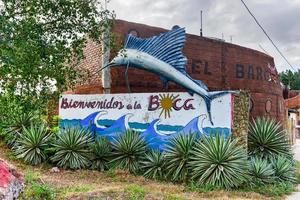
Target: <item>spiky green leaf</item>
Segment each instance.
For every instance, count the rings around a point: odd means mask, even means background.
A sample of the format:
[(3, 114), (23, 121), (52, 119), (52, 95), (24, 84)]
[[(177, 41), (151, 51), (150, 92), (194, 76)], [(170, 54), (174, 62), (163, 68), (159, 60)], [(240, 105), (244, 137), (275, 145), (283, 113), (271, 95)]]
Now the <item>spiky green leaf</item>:
[(91, 168), (94, 169), (98, 169), (96, 170), (103, 171), (109, 169), (109, 162), (111, 158), (112, 151), (112, 147), (110, 143), (107, 138), (103, 137), (98, 137), (92, 145), (90, 146), (92, 154), (92, 164)]
[(286, 158), (282, 156), (277, 156), (272, 159), (271, 163), (273, 167), (275, 173), (276, 181), (285, 182), (289, 182), (296, 183), (296, 177), (294, 163), (288, 158)]
[(165, 178), (165, 169), (166, 165), (165, 160), (165, 154), (161, 152), (158, 150), (151, 150), (151, 151), (146, 153), (145, 158), (141, 163), (144, 171), (144, 177), (157, 180), (160, 180)]
[(127, 170), (133, 173), (137, 173), (141, 170), (140, 161), (144, 158), (146, 150), (146, 143), (143, 138), (142, 138), (138, 132), (131, 130), (129, 130), (124, 133), (120, 133), (117, 138), (116, 137), (112, 143), (113, 151), (112, 155), (114, 156), (111, 162), (114, 166), (115, 166), (122, 169)]
[(32, 125), (28, 128), (23, 127), (22, 133), (18, 138), (15, 143), (13, 147), (13, 150), (17, 157), (22, 159), (27, 163), (34, 165), (40, 164), (42, 162), (47, 159), (46, 150), (49, 146), (49, 142), (51, 137), (51, 135), (44, 124), (40, 124), (42, 125)]
[(196, 134), (186, 134), (182, 133), (177, 136), (172, 138), (169, 143), (166, 147), (165, 153), (166, 165), (167, 176), (173, 181), (178, 181), (180, 182), (187, 181), (189, 177), (190, 173), (188, 166), (191, 151), (195, 142), (196, 136)]
[(249, 169), (249, 174), (251, 179), (250, 184), (257, 185), (262, 184), (266, 184), (274, 182), (275, 178), (275, 172), (273, 168), (272, 169), (272, 164), (266, 159), (261, 158), (256, 156), (257, 157), (252, 157), (249, 162), (250, 162)]
[(248, 168), (246, 151), (241, 147), (237, 145), (237, 140), (226, 139), (218, 134), (216, 136), (204, 137), (196, 143), (191, 154), (191, 160), (189, 164), (191, 168), (192, 172), (192, 178), (200, 184), (203, 185), (212, 185), (218, 187), (230, 188), (239, 186), (247, 180), (247, 176), (246, 173)]
[(277, 122), (273, 119), (263, 118), (258, 118), (253, 121), (250, 125), (248, 137), (248, 147), (250, 155), (259, 156), (269, 159), (277, 155), (281, 155), (291, 157), (291, 152), (286, 133), (282, 127), (281, 123)]
[(90, 161), (91, 153), (88, 145), (92, 142), (92, 138), (91, 134), (88, 130), (84, 129), (72, 128), (68, 128), (64, 130), (62, 129), (57, 135), (57, 140), (53, 144), (53, 148), (55, 153), (51, 159), (52, 161), (57, 163), (57, 165), (64, 168), (77, 169), (86, 168), (90, 165)]

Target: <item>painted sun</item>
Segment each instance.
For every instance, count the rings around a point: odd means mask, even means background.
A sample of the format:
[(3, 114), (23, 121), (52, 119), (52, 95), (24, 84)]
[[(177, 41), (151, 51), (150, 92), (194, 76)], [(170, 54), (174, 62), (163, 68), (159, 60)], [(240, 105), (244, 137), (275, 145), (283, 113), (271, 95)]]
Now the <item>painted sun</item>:
[(161, 111), (159, 116), (163, 115), (163, 113), (165, 118), (169, 118), (170, 116), (170, 114), (173, 109), (173, 104), (174, 100), (180, 95), (175, 96), (172, 94), (173, 95), (167, 94), (162, 94), (158, 95), (160, 96), (159, 100), (160, 104), (159, 108)]

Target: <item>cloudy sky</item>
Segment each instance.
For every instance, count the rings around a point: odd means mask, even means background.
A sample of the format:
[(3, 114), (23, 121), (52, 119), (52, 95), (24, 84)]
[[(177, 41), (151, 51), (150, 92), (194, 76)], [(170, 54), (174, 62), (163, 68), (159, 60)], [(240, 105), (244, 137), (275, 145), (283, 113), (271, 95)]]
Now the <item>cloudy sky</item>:
[[(109, 0), (108, 9), (115, 11), (117, 18), (126, 20), (170, 29), (175, 24), (185, 27), (188, 33), (199, 34), (200, 24), (200, 10), (203, 10), (203, 30), (204, 36), (222, 38), (229, 42), (231, 41), (231, 36), (233, 43), (259, 50), (260, 51), (265, 51), (275, 58), (275, 63), (279, 72), (290, 68), (271, 44), (261, 30), (255, 23), (243, 5), (240, 0)], [(273, 40), (294, 67), (300, 69), (300, 0), (244, 0), (248, 6)]]

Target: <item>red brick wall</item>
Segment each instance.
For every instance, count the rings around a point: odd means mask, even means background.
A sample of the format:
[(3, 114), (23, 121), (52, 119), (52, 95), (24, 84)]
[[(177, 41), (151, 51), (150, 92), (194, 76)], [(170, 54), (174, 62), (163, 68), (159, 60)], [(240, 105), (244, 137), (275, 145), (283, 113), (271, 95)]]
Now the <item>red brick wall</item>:
[(77, 66), (78, 70), (82, 71), (83, 77), (81, 80), (78, 80), (79, 83), (75, 86), (77, 87), (63, 93), (68, 94), (89, 94), (102, 93), (101, 73), (99, 70), (101, 67), (102, 52), (101, 45), (98, 43), (88, 39), (86, 47), (84, 50), (84, 54), (85, 58), (84, 59), (80, 61), (79, 65)]
[[(187, 34), (187, 40), (183, 52), (188, 58), (187, 70), (192, 78), (201, 80), (208, 86), (210, 90), (222, 90), (226, 89), (237, 90), (241, 89), (250, 91), (253, 104), (253, 108), (250, 113), (252, 117), (264, 115), (274, 117), (282, 121), (284, 116), (282, 90), (279, 83), (269, 82), (267, 70), (268, 63), (274, 64), (273, 58), (263, 53), (251, 49), (220, 41), (194, 35)], [(158, 76), (148, 72), (136, 69), (130, 68), (128, 73), (130, 84), (131, 92), (141, 92), (186, 91), (181, 87), (171, 83), (167, 90), (163, 89), (162, 83)], [(139, 37), (145, 38), (157, 35), (168, 30), (140, 24), (117, 20), (113, 31), (122, 41), (132, 29), (137, 31)], [(127, 89), (125, 79), (125, 68), (111, 68), (111, 93), (126, 93)], [(93, 70), (100, 67), (99, 60), (101, 60), (99, 53), (99, 45), (89, 44), (86, 49), (86, 53), (90, 55), (82, 62), (81, 67)], [(75, 93), (102, 93), (100, 74), (97, 81), (93, 81), (86, 85), (77, 87)], [(271, 108), (269, 112), (266, 112), (266, 101), (271, 101)], [(99, 58), (95, 61), (95, 57)]]

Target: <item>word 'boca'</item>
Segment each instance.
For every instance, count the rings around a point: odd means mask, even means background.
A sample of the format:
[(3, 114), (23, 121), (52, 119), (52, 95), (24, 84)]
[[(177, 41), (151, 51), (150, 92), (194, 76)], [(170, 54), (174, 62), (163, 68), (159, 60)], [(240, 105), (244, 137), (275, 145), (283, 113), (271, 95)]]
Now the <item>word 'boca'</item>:
[[(176, 98), (172, 101), (172, 105), (171, 105), (174, 110), (178, 111), (183, 109), (184, 110), (194, 110), (195, 108), (192, 103), (192, 102), (194, 99), (193, 98), (189, 98), (185, 100), (184, 100), (180, 98)], [(151, 95), (149, 99), (148, 111), (154, 111), (160, 108), (160, 106), (162, 99), (160, 99), (158, 95)]]

